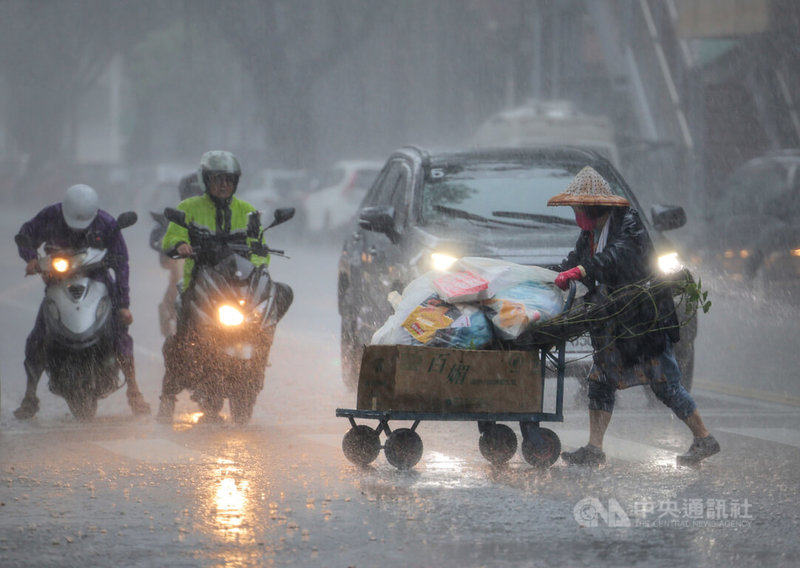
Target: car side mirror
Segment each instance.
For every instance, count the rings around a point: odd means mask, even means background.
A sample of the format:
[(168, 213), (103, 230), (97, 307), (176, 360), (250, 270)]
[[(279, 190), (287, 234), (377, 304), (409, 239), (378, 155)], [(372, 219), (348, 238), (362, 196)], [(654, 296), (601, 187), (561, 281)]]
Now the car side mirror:
[(686, 213), (682, 206), (656, 204), (651, 209), (651, 214), (654, 227), (661, 231), (665, 231), (679, 228), (685, 225), (686, 221)]
[(117, 218), (117, 223), (121, 230), (122, 229), (129, 227), (135, 224), (138, 220), (138, 216), (136, 212), (132, 211), (128, 211), (120, 214)]
[(396, 228), (394, 217), (394, 208), (389, 206), (376, 206), (374, 207), (366, 207), (360, 211), (358, 223), (360, 227), (366, 230), (382, 233), (386, 235), (394, 245), (398, 242), (400, 236)]

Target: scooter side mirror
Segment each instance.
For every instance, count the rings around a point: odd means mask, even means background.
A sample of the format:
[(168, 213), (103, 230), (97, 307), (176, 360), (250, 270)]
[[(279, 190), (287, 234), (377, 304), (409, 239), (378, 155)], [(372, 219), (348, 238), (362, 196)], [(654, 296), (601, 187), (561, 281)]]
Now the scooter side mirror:
[(118, 226), (122, 229), (129, 227), (135, 224), (138, 220), (138, 216), (136, 212), (132, 211), (124, 212), (118, 216), (117, 221)]
[(285, 207), (283, 208), (279, 208), (274, 211), (274, 218), (272, 222), (268, 228), (278, 225), (287, 221), (294, 217), (295, 213), (295, 207)]
[(187, 227), (185, 217), (185, 212), (181, 211), (177, 209), (167, 207), (164, 211), (164, 216), (171, 222), (183, 227)]

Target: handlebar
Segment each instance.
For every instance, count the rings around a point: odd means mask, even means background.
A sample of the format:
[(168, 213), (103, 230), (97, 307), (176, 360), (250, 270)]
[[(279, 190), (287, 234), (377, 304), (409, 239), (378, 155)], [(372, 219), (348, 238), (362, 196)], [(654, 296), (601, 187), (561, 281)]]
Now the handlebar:
[(577, 289), (577, 283), (573, 280), (569, 280), (569, 287), (563, 310), (566, 313), (571, 307), (576, 295)]
[[(185, 212), (174, 208), (165, 208), (164, 217), (169, 221), (187, 229), (189, 233), (189, 242), (193, 250), (192, 259), (205, 254), (212, 254), (213, 250), (225, 247), (234, 252), (247, 255), (254, 254), (259, 256), (274, 255), (289, 258), (283, 250), (273, 249), (262, 242), (264, 231), (272, 227), (285, 222), (292, 218), (295, 212), (294, 208), (279, 208), (274, 213), (274, 221), (263, 230), (260, 224), (260, 214), (256, 211), (249, 213), (246, 231), (229, 234), (212, 233), (208, 228), (199, 226), (192, 222), (187, 223)], [(181, 258), (173, 252), (169, 256), (173, 258)], [(255, 243), (247, 243), (247, 239), (256, 239)]]

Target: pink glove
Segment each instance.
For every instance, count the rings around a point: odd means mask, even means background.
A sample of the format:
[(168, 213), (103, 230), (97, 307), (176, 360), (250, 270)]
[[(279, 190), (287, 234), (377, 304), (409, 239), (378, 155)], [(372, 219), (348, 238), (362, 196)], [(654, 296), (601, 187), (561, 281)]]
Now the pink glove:
[(555, 283), (560, 289), (565, 290), (569, 287), (569, 280), (575, 280), (580, 279), (583, 275), (580, 265), (573, 268), (559, 273), (555, 279)]

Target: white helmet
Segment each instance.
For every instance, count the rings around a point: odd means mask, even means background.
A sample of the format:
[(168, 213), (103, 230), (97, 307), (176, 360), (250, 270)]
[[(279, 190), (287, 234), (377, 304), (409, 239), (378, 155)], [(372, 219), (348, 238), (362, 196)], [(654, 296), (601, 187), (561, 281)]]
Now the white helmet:
[(82, 230), (87, 228), (94, 220), (98, 212), (98, 196), (95, 190), (90, 186), (83, 184), (77, 184), (68, 188), (66, 195), (62, 203), (62, 213), (65, 221), (70, 228), (77, 230)]

